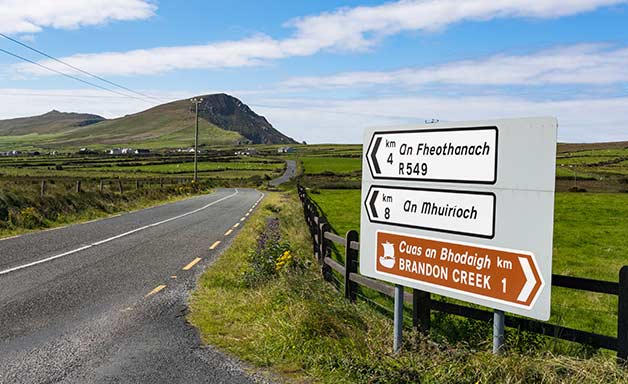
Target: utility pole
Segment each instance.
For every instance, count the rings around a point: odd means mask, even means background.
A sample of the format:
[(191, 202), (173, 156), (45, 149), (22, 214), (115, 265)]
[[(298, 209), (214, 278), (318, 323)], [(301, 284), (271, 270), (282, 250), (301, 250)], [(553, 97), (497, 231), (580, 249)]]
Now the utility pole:
[(194, 155), (194, 182), (198, 182), (198, 165), (197, 161), (198, 155), (198, 139), (199, 135), (198, 120), (198, 108), (199, 104), (203, 101), (203, 98), (192, 98), (190, 101), (195, 104), (195, 112), (196, 118), (195, 116), (196, 121), (195, 126), (195, 132)]

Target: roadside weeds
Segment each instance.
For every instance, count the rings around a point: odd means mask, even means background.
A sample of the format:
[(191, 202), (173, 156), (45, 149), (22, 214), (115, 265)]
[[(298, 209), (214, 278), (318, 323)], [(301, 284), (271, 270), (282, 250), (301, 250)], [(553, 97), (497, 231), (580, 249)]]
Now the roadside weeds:
[[(294, 193), (270, 193), (222, 256), (203, 274), (190, 301), (189, 321), (200, 329), (203, 341), (229, 353), (258, 368), (278, 374), (290, 382), (349, 383), (491, 383), (497, 382), (520, 383), (628, 383), (628, 372), (616, 367), (613, 357), (601, 355), (584, 359), (540, 353), (523, 354), (511, 352), (502, 357), (492, 355), (488, 349), (474, 349), (464, 345), (437, 344), (416, 334), (408, 335), (402, 353), (392, 354), (392, 321), (364, 303), (350, 304), (330, 285), (321, 278), (320, 267), (313, 259), (309, 234), (304, 223), (300, 205)], [(258, 284), (246, 284), (244, 277), (250, 269), (251, 255), (261, 234), (265, 231), (269, 216), (279, 220), (281, 238), (290, 242), (291, 256), (299, 267), (282, 269), (277, 275)]]

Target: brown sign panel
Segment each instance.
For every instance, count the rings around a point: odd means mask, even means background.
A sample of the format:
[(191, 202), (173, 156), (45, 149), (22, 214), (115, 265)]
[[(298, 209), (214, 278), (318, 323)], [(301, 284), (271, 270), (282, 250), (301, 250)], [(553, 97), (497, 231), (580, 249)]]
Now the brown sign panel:
[(379, 272), (427, 284), (482, 297), (494, 301), (500, 301), (528, 308), (532, 306), (543, 284), (534, 256), (529, 252), (503, 249), (404, 235), (381, 231), (377, 231), (377, 253), (375, 269)]

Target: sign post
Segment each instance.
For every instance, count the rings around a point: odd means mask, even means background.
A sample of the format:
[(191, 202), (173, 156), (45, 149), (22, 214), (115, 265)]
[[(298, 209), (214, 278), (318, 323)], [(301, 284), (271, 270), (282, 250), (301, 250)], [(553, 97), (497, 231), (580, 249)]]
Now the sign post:
[(499, 310), (494, 310), (493, 329), (493, 354), (503, 354), (504, 334), (505, 315), (503, 311)]
[[(432, 124), (408, 127), (366, 130), (364, 140), (360, 253), (360, 273), (373, 278), (494, 308), (494, 352), (502, 350), (504, 311), (543, 320), (550, 318), (550, 308), (554, 189), (557, 122), (554, 118), (529, 118), (488, 121)], [(395, 327), (395, 349), (401, 344)]]
[(400, 351), (402, 342), (403, 316), (403, 310), (404, 288), (402, 285), (396, 284), (394, 292), (394, 313), (393, 326), (394, 330), (393, 347), (393, 351), (396, 353)]

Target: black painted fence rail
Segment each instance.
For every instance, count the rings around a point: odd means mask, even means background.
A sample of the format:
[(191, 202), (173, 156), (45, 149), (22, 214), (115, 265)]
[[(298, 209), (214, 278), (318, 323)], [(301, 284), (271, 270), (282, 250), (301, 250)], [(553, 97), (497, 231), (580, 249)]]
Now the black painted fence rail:
[[(612, 282), (552, 274), (552, 286), (618, 296), (618, 308), (617, 337), (583, 331), (545, 322), (507, 315), (505, 322), (506, 326), (591, 346), (616, 351), (618, 360), (625, 362), (628, 358), (628, 265), (620, 269), (618, 282)], [(394, 287), (381, 281), (360, 275), (358, 271), (359, 236), (357, 231), (349, 230), (344, 238), (332, 232), (329, 224), (316, 205), (309, 197), (304, 187), (298, 185), (299, 197), (303, 205), (304, 215), (312, 236), (314, 252), (322, 266), (322, 274), (327, 280), (332, 281), (332, 269), (344, 277), (344, 296), (352, 302), (357, 299), (358, 285), (364, 286), (392, 298), (394, 294)], [(437, 311), (483, 321), (492, 321), (494, 312), (433, 299), (430, 293), (414, 289), (412, 293), (404, 292), (404, 302), (412, 306), (413, 326), (426, 333), (430, 327), (430, 312)], [(345, 247), (345, 265), (331, 258), (331, 242)]]

